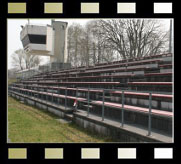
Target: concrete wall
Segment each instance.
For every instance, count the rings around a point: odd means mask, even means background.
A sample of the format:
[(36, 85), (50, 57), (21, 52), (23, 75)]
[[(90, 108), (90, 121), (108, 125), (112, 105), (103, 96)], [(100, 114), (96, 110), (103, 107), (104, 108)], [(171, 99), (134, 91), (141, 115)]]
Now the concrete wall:
[(48, 107), (48, 111), (58, 116), (63, 117), (64, 117), (64, 112), (59, 111), (51, 107)]
[(74, 122), (78, 125), (87, 129), (89, 129), (89, 131), (95, 132), (101, 134), (105, 136), (111, 136), (115, 141), (116, 142), (159, 142), (159, 141), (152, 138), (146, 136), (142, 136), (135, 133), (129, 132), (123, 129), (117, 127), (111, 126), (105, 124), (100, 122), (101, 121), (95, 121), (91, 120), (88, 118), (84, 117), (84, 118), (77, 115), (74, 118)]

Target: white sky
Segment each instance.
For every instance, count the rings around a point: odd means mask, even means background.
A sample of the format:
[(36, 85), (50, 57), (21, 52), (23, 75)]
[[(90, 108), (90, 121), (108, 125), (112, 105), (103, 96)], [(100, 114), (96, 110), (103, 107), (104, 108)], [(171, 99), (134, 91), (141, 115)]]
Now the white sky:
[[(19, 49), (23, 49), (22, 43), (20, 39), (21, 24), (22, 25), (24, 25), (28, 23), (28, 19), (12, 19), (8, 19), (8, 54), (8, 69), (13, 68), (12, 63), (11, 56), (14, 52), (15, 51)], [(68, 22), (68, 26), (72, 24), (73, 23), (78, 23), (82, 25), (85, 25), (86, 22), (90, 20), (91, 19), (78, 19), (72, 18), (74, 19), (54, 19), (57, 21), (63, 21)], [(47, 24), (51, 24), (51, 19), (29, 19), (30, 20), (30, 24), (42, 24), (46, 25)], [(169, 23), (170, 19), (162, 19), (163, 21), (163, 23), (166, 29), (169, 29)], [(48, 57), (42, 57), (43, 59), (42, 64), (44, 64), (50, 58)]]

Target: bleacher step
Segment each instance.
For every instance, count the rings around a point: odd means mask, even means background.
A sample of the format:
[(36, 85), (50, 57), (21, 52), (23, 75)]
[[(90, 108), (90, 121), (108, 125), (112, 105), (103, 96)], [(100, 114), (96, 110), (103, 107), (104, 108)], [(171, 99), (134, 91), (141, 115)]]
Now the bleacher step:
[(64, 116), (66, 119), (73, 120), (73, 114), (65, 114)]

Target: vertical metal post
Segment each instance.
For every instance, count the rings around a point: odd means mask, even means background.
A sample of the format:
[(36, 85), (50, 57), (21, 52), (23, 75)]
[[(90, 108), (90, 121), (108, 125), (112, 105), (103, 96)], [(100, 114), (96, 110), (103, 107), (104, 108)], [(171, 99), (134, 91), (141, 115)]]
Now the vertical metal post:
[(76, 88), (76, 97), (77, 103), (75, 107), (75, 108), (77, 112), (77, 108), (78, 104), (77, 106), (78, 102), (78, 99), (77, 101), (78, 95), (78, 88)]
[(172, 53), (172, 19), (170, 19), (170, 30), (169, 43), (169, 52)]
[(65, 110), (67, 107), (67, 87), (66, 85), (65, 94)]
[(102, 121), (104, 121), (104, 106), (105, 96), (105, 92), (103, 88), (102, 102), (103, 100), (102, 109)]
[(152, 135), (151, 134), (151, 115), (152, 101), (152, 95), (150, 91), (149, 96), (149, 110), (148, 123), (148, 136)]
[(48, 101), (47, 96), (47, 92), (45, 90), (44, 95), (46, 103)]
[[(58, 105), (60, 105), (60, 97), (58, 97)], [(58, 90), (59, 96), (60, 94), (60, 90)]]
[(52, 94), (52, 105), (53, 103), (53, 92)]
[(48, 96), (46, 91), (46, 96), (45, 94), (46, 98), (47, 109), (48, 111)]
[(40, 92), (40, 102), (42, 99), (42, 94)]
[(122, 115), (121, 113), (122, 120), (121, 118), (122, 125), (121, 125), (123, 128), (124, 124), (124, 91), (122, 91)]
[(87, 110), (87, 117), (89, 117), (89, 107), (90, 101), (90, 97), (89, 86), (88, 88), (87, 99), (88, 103), (87, 101), (88, 105)]

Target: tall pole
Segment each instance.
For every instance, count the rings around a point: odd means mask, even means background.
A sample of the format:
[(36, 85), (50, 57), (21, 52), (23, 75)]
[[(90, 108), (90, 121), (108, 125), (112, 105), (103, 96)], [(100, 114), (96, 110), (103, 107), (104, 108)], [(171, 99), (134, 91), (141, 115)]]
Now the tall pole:
[(170, 31), (169, 44), (169, 52), (172, 53), (172, 19), (170, 19)]

